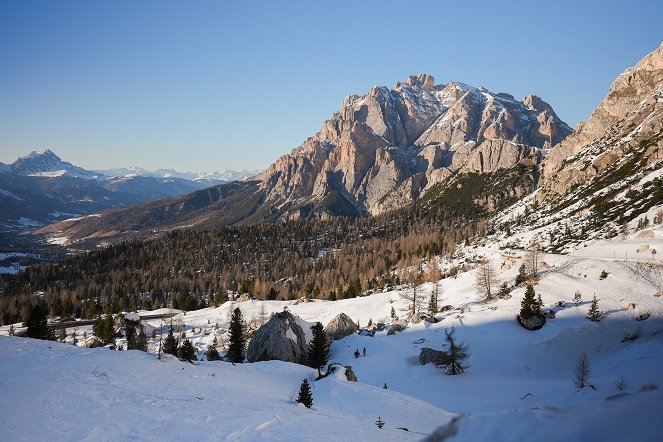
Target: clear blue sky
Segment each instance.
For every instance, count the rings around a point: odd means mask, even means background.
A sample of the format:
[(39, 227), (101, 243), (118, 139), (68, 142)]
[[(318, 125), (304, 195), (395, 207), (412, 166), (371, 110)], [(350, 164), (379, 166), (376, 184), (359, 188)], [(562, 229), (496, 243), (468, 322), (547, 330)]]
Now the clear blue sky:
[(455, 80), (522, 98), (532, 92), (547, 100), (571, 126), (585, 119), (602, 99), (616, 76), (662, 43), (663, 1), (600, 1), (360, 1), (152, 1), (0, 0), (0, 162), (11, 162), (30, 151), (51, 148), (64, 159), (90, 169), (135, 165), (148, 168), (173, 167), (179, 170), (263, 168), (316, 132), (349, 93), (363, 94), (374, 84), (391, 86), (411, 73), (433, 73), (437, 84)]

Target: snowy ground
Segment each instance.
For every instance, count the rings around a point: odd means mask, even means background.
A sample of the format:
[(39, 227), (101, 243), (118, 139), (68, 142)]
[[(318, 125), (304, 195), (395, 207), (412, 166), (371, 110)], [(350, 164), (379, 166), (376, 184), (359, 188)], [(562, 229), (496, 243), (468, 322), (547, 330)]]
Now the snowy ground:
[[(480, 303), (474, 286), (475, 270), (442, 280), (440, 306), (451, 305), (454, 309), (438, 314), (439, 324), (414, 323), (404, 332), (391, 336), (378, 332), (375, 337), (354, 335), (332, 344), (330, 361), (351, 365), (360, 382), (354, 384), (337, 378), (313, 382), (314, 408), (306, 409), (291, 400), (303, 378), (313, 379), (313, 370), (289, 363), (269, 362), (233, 366), (224, 362), (200, 362), (193, 365), (138, 352), (114, 352), (103, 349), (86, 350), (67, 345), (4, 337), (0, 339), (0, 390), (7, 405), (0, 414), (4, 440), (196, 439), (209, 440), (416, 440), (459, 415), (457, 440), (516, 440), (536, 435), (537, 440), (660, 440), (663, 399), (663, 295), (663, 264), (652, 259), (651, 248), (663, 250), (663, 232), (656, 228), (624, 238), (591, 242), (569, 255), (543, 255), (536, 291), (557, 316), (538, 331), (526, 331), (515, 320), (525, 288), (514, 288), (511, 299)], [(231, 308), (240, 307), (246, 320), (257, 319), (262, 307), (268, 315), (286, 308), (306, 321), (326, 323), (342, 311), (365, 327), (368, 322), (389, 322), (391, 307), (402, 317), (403, 301), (397, 290), (341, 301), (245, 301), (187, 313), (176, 317), (201, 354), (217, 335), (222, 346)], [(418, 357), (421, 347), (443, 348), (444, 330), (454, 325), (457, 338), (469, 345), (471, 367), (461, 376), (445, 376), (437, 367), (419, 365)], [(464, 255), (490, 258), (498, 270), (498, 280), (512, 283), (522, 262), (522, 250), (508, 253), (490, 245), (465, 250)], [(584, 352), (588, 356), (591, 370), (590, 383), (596, 388), (579, 391), (573, 384), (575, 364)], [(585, 318), (593, 294), (605, 316), (599, 323)], [(427, 298), (433, 285), (424, 283), (418, 291)], [(379, 414), (387, 424), (381, 431), (373, 424)], [(580, 306), (572, 302), (576, 290), (583, 295)], [(367, 349), (366, 357), (354, 358), (353, 351)], [(154, 319), (145, 321), (158, 330), (162, 320)], [(80, 327), (77, 334), (91, 334), (90, 327)], [(626, 382), (623, 391), (614, 385), (622, 378)]]

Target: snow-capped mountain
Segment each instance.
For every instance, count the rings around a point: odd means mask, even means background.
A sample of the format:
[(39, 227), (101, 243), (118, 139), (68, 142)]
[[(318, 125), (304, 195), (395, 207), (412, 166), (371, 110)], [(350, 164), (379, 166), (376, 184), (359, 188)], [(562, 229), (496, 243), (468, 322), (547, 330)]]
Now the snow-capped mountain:
[(52, 177), (51, 178), (64, 176), (76, 178), (91, 179), (103, 178), (99, 173), (89, 171), (62, 160), (54, 153), (49, 149), (42, 151), (34, 151), (26, 156), (21, 157), (9, 166), (12, 173), (23, 175), (32, 176)]
[(218, 184), (226, 182), (244, 180), (253, 176), (261, 171), (257, 170), (250, 171), (245, 169), (238, 171), (227, 169), (220, 171), (206, 172), (208, 171), (194, 172), (180, 172), (170, 168), (163, 168), (152, 171), (136, 166), (100, 170), (94, 171), (106, 176), (113, 177), (139, 176), (165, 178), (176, 178), (193, 181), (202, 182), (202, 181), (214, 184)]

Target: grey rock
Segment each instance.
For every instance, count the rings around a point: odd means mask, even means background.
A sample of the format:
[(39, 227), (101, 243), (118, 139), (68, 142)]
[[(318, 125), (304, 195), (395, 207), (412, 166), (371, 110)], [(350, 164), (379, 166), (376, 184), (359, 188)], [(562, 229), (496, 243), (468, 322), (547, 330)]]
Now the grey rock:
[(324, 330), (330, 341), (339, 340), (356, 333), (356, 325), (350, 317), (344, 313), (341, 313), (333, 318), (326, 326)]
[(437, 366), (445, 366), (451, 364), (451, 359), (449, 355), (445, 352), (436, 350), (429, 348), (422, 348), (420, 352), (419, 359), (420, 364), (425, 365), (429, 363), (432, 363)]
[(404, 331), (407, 327), (405, 325), (396, 323), (389, 326), (387, 333), (387, 335), (394, 335), (395, 333)]
[(302, 364), (306, 364), (306, 357), (308, 346), (304, 331), (297, 321), (296, 317), (289, 312), (285, 311), (279, 313), (275, 313), (267, 322), (256, 331), (248, 346), (246, 356), (248, 361), (252, 362), (268, 360), (278, 360)]
[(357, 382), (357, 378), (356, 375), (352, 369), (352, 366), (348, 366), (350, 365), (346, 366), (345, 367), (346, 372), (345, 370), (346, 379), (349, 381), (353, 382)]
[(531, 316), (530, 318), (524, 319), (517, 315), (516, 318), (519, 324), (523, 327), (529, 330), (537, 330), (541, 329), (544, 325), (547, 319), (543, 315), (539, 316)]

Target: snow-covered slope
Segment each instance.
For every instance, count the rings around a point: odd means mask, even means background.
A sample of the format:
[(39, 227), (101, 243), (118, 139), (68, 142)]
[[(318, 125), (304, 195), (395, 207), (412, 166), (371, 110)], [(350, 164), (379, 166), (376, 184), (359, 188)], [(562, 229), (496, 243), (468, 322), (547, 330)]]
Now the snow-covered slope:
[[(222, 362), (200, 362), (192, 365), (169, 357), (159, 361), (155, 356), (137, 351), (115, 352), (104, 349), (83, 349), (56, 343), (0, 336), (1, 372), (0, 387), (5, 405), (0, 416), (3, 441), (63, 440), (211, 440), (279, 440), (283, 441), (328, 440), (330, 435), (347, 440), (416, 440), (439, 424), (448, 421), (452, 415), (424, 402), (393, 391), (331, 377), (313, 384), (314, 407), (308, 409), (294, 401), (303, 378), (312, 378), (315, 371), (307, 367), (275, 361), (238, 365)], [(373, 424), (379, 414), (390, 426), (380, 430)], [(410, 426), (410, 432), (399, 430), (396, 426)]]
[[(476, 270), (462, 271), (439, 282), (442, 293), (439, 305), (453, 308), (437, 315), (440, 322), (411, 324), (404, 332), (389, 335), (379, 330), (374, 337), (355, 334), (332, 344), (330, 361), (352, 366), (359, 383), (327, 378), (313, 383), (314, 409), (299, 408), (290, 399), (302, 378), (313, 378), (312, 369), (278, 361), (233, 366), (224, 362), (201, 362), (190, 366), (171, 359), (161, 363), (152, 355), (104, 350), (82, 350), (51, 343), (5, 338), (0, 343), (3, 390), (7, 401), (19, 408), (0, 415), (1, 425), (18, 438), (39, 438), (52, 431), (75, 435), (74, 439), (120, 437), (184, 439), (190, 430), (201, 439), (286, 440), (400, 440), (420, 437), (437, 426), (447, 425), (454, 413), (463, 417), (454, 424), (458, 440), (513, 440), (537, 433), (537, 440), (657, 440), (663, 425), (659, 417), (663, 399), (663, 266), (648, 253), (653, 247), (663, 250), (663, 230), (655, 226), (648, 235), (588, 243), (572, 255), (542, 254), (536, 292), (541, 295), (546, 310), (557, 313), (540, 331), (526, 331), (515, 322), (525, 287), (514, 287), (511, 298), (480, 303), (475, 286)], [(286, 308), (306, 321), (326, 323), (342, 311), (361, 324), (390, 322), (391, 307), (401, 317), (406, 304), (397, 289), (352, 299), (333, 301), (240, 301), (176, 316), (201, 356), (216, 336), (224, 347), (230, 309), (238, 306), (248, 322), (259, 320), (261, 308), (268, 314)], [(499, 271), (498, 281), (512, 285), (524, 257), (523, 250), (501, 249), (494, 243), (479, 247), (462, 247), (440, 266), (473, 268), (480, 259), (490, 259)], [(469, 369), (460, 376), (446, 376), (436, 367), (418, 364), (421, 347), (444, 349), (444, 331), (454, 326), (457, 338), (470, 347)], [(591, 371), (589, 382), (594, 388), (577, 389), (573, 382), (576, 363), (584, 353), (588, 356)], [(586, 314), (594, 294), (604, 317), (599, 323), (587, 320)], [(35, 410), (53, 419), (26, 427), (26, 414)], [(419, 294), (427, 298), (434, 287), (430, 282), (417, 287)], [(381, 431), (372, 424), (379, 414), (387, 424)], [(148, 329), (162, 325), (159, 319), (147, 319)], [(91, 332), (90, 326), (77, 327), (78, 337)], [(366, 356), (354, 357), (353, 352), (366, 348)], [(572, 302), (576, 291), (581, 293), (581, 303)], [(156, 352), (157, 340), (151, 341), (150, 352)], [(623, 390), (615, 385), (623, 379)], [(75, 420), (84, 413), (82, 424)]]

